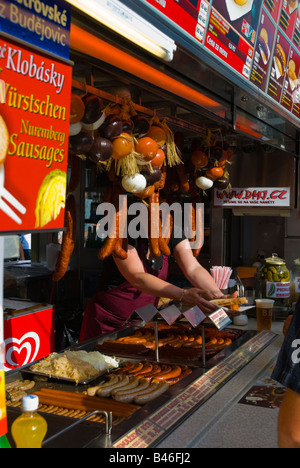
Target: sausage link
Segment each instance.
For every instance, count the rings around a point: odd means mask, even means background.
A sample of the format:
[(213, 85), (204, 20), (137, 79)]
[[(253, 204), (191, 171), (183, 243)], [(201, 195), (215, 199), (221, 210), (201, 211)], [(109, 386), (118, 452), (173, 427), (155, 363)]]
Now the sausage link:
[(126, 403), (131, 403), (135, 397), (136, 396), (146, 390), (147, 390), (150, 385), (150, 381), (149, 381), (145, 379), (139, 379), (139, 384), (136, 388), (124, 391), (123, 390), (119, 390), (119, 391), (114, 393), (113, 398), (117, 401), (123, 402)]
[(142, 366), (144, 367), (138, 372), (138, 376), (140, 377), (152, 371), (153, 367), (154, 366), (150, 363), (146, 363)]
[(189, 367), (185, 366), (182, 367), (182, 371), (181, 373), (178, 377), (174, 377), (166, 380), (166, 381), (169, 385), (173, 385), (184, 379), (186, 377), (192, 373), (192, 371)]
[(97, 390), (96, 395), (102, 397), (107, 397), (111, 396), (112, 391), (118, 388), (120, 389), (121, 388), (126, 386), (129, 382), (129, 377), (126, 375), (121, 375), (118, 382), (109, 386), (105, 387), (106, 388), (101, 387)]
[(136, 364), (133, 368), (134, 369), (129, 370), (128, 373), (128, 374), (132, 375), (133, 374), (135, 375), (139, 373), (143, 368), (143, 363), (140, 362)]
[(151, 383), (149, 390), (141, 394), (136, 396), (133, 400), (135, 404), (142, 405), (147, 403), (155, 399), (159, 396), (161, 395), (169, 389), (169, 385), (165, 382), (156, 382), (156, 381)]
[(178, 365), (173, 365), (170, 370), (168, 369), (167, 369), (163, 372), (154, 377), (156, 379), (160, 381), (161, 380), (166, 380), (180, 376), (181, 372), (181, 367)]
[(65, 274), (67, 270), (71, 256), (73, 252), (75, 247), (76, 235), (76, 204), (75, 199), (73, 195), (69, 195), (66, 202), (65, 219), (66, 231), (63, 233), (61, 250), (59, 254), (54, 273), (52, 278), (54, 282), (58, 282)]
[[(139, 384), (139, 379), (135, 376), (131, 376), (130, 375), (128, 384), (122, 387), (121, 386), (121, 391), (125, 392), (136, 388)], [(113, 397), (120, 389), (119, 387), (112, 389), (111, 396)]]
[[(156, 220), (155, 218), (157, 214), (157, 205), (156, 207), (154, 206), (156, 202), (156, 195), (155, 193), (148, 199), (149, 203), (148, 213), (149, 221), (148, 225), (149, 235), (148, 235), (151, 254), (154, 258), (156, 258), (160, 257), (161, 253), (159, 247), (159, 232), (155, 232), (155, 226), (157, 226)], [(152, 237), (153, 232), (154, 236)]]

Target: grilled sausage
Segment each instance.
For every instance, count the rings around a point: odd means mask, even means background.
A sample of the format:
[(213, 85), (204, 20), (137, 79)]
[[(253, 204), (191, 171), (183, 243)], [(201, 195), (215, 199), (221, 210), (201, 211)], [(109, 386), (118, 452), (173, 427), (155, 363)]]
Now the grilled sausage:
[(151, 384), (148, 390), (141, 394), (137, 396), (133, 400), (135, 404), (142, 405), (147, 403), (155, 399), (161, 395), (169, 389), (169, 387), (168, 383), (164, 382), (156, 382), (156, 381), (152, 383)]

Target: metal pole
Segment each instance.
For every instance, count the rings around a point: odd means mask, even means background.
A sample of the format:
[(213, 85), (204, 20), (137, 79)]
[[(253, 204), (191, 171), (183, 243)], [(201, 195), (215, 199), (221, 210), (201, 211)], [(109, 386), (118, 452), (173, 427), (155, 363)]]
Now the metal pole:
[(156, 362), (159, 362), (159, 354), (158, 337), (158, 323), (159, 322), (155, 321), (155, 348)]

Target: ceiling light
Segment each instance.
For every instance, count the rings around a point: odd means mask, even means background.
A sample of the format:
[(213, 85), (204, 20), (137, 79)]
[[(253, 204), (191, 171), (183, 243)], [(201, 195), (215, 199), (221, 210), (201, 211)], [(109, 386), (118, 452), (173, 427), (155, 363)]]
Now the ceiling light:
[(172, 61), (174, 52), (177, 48), (174, 41), (140, 16), (117, 0), (66, 0), (71, 4), (82, 11), (124, 37), (147, 50), (149, 52), (167, 61)]

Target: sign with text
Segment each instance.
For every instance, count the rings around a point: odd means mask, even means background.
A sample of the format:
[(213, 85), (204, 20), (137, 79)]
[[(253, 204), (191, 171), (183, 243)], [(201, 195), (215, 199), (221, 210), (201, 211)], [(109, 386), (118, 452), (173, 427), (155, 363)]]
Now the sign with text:
[(72, 76), (72, 70), (70, 66), (34, 52), (0, 37), (0, 131), (2, 142), (0, 158), (0, 232), (10, 232), (63, 229), (64, 225), (64, 211), (66, 191), (68, 156), (69, 122)]
[[(154, 0), (148, 0), (146, 1), (162, 13), (168, 18), (183, 29), (187, 33), (193, 37), (202, 40), (206, 24), (207, 13), (209, 6), (205, 0), (166, 0), (160, 1)], [(201, 28), (203, 34), (199, 33)]]
[(219, 330), (222, 330), (232, 323), (231, 319), (228, 316), (225, 312), (224, 309), (221, 308), (219, 309), (208, 316), (209, 318), (213, 323)]
[[(144, 0), (192, 39), (197, 39), (199, 48), (206, 51), (233, 72), (232, 76), (237, 74), (261, 91), (273, 103), (296, 117), (300, 118), (300, 108), (297, 94), (297, 100), (291, 98), (291, 92), (294, 85), (290, 80), (292, 75), (299, 77), (297, 58), (290, 58), (294, 53), (300, 51), (300, 13), (299, 0), (184, 0)], [(222, 74), (222, 68), (218, 71)]]
[(251, 72), (250, 81), (261, 90), (265, 91), (268, 78), (268, 73), (270, 65), (271, 53), (270, 51), (273, 49), (273, 44), (275, 33), (275, 27), (264, 11), (263, 11), (261, 15), (261, 19), (259, 27), (258, 36), (258, 40), (257, 40), (254, 54), (254, 58)]
[(0, 0), (0, 30), (13, 36), (61, 57), (69, 60), (70, 40), (71, 12), (71, 6), (66, 2), (62, 0), (40, 0), (36, 1), (22, 0)]
[(232, 188), (227, 191), (220, 191), (217, 189), (214, 190), (214, 206), (225, 206), (232, 207), (243, 206), (248, 207), (252, 206), (259, 207), (290, 207), (290, 187), (279, 188), (281, 187), (270, 188), (257, 187), (253, 188)]
[(54, 352), (54, 313), (53, 309), (50, 305), (49, 308), (33, 313), (11, 318), (4, 321), (4, 370), (8, 371), (30, 363), (34, 361), (45, 357)]

